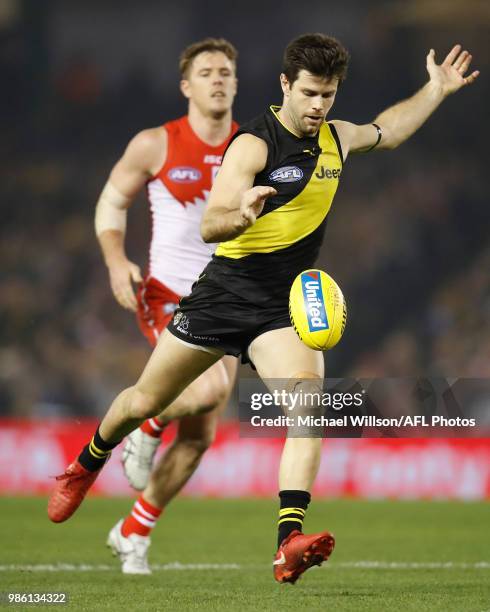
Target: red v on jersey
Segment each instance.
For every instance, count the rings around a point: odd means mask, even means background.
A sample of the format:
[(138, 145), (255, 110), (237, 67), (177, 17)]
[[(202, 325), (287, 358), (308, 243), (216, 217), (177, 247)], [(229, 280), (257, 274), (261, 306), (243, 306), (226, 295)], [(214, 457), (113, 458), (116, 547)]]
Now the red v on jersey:
[(167, 160), (154, 179), (160, 179), (173, 197), (183, 205), (195, 204), (196, 199), (202, 199), (206, 200), (216, 173), (222, 161), (222, 157), (231, 138), (239, 126), (233, 121), (229, 137), (218, 146), (212, 146), (202, 141), (191, 128), (187, 115), (164, 125), (168, 136)]

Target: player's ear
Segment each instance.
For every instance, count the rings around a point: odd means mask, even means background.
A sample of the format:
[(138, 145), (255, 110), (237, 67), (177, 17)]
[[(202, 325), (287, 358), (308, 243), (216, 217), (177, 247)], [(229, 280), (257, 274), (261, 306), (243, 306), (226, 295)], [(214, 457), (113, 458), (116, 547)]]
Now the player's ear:
[(289, 81), (287, 77), (284, 73), (280, 73), (280, 80), (281, 86), (283, 93), (285, 96), (289, 96), (290, 92), (290, 85)]
[(188, 99), (190, 98), (190, 85), (188, 80), (183, 78), (180, 82), (180, 89), (183, 95)]

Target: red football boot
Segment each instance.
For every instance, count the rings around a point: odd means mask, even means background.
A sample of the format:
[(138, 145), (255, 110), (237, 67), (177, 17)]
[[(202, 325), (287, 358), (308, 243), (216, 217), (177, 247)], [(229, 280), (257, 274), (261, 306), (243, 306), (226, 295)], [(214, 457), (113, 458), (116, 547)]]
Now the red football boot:
[(287, 582), (294, 583), (304, 571), (315, 565), (320, 565), (330, 557), (335, 545), (335, 540), (332, 534), (326, 531), (317, 534), (305, 535), (296, 529), (288, 535), (282, 542), (276, 554), (273, 564), (274, 577), (276, 581), (283, 583)]
[(81, 504), (87, 492), (101, 471), (100, 469), (94, 472), (87, 470), (76, 460), (68, 466), (64, 473), (56, 477), (56, 483), (55, 488), (50, 497), (48, 503), (48, 515), (51, 521), (58, 523), (65, 521), (71, 517)]

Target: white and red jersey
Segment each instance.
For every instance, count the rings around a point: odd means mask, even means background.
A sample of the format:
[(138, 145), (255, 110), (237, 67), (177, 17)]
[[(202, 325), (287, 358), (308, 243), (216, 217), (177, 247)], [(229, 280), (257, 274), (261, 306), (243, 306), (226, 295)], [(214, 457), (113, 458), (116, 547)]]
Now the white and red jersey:
[(189, 124), (188, 117), (185, 116), (165, 124), (168, 140), (166, 161), (162, 168), (147, 184), (147, 191), (152, 217), (152, 235), (149, 258), (149, 276), (156, 279), (180, 296), (188, 295), (193, 283), (209, 261), (217, 245), (204, 243), (200, 234), (200, 223), (214, 178), (220, 166), (225, 149), (238, 126), (233, 122), (229, 137), (218, 146), (212, 146), (205, 143), (198, 137)]

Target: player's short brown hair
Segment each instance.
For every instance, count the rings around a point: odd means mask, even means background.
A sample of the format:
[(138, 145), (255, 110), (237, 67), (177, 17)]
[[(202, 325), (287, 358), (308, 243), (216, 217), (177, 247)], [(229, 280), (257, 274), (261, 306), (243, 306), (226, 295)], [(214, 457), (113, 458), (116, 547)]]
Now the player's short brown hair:
[(198, 54), (205, 52), (221, 52), (225, 54), (227, 58), (231, 60), (235, 66), (238, 54), (238, 53), (234, 45), (224, 38), (215, 38), (209, 37), (194, 43), (184, 49), (180, 56), (179, 63), (179, 67), (182, 78), (187, 78), (193, 61)]
[(283, 71), (291, 85), (298, 77), (299, 72), (303, 69), (316, 76), (324, 77), (328, 79), (335, 77), (341, 82), (346, 78), (349, 59), (349, 53), (337, 39), (320, 33), (308, 33), (300, 36), (289, 43), (285, 51), (283, 59)]

